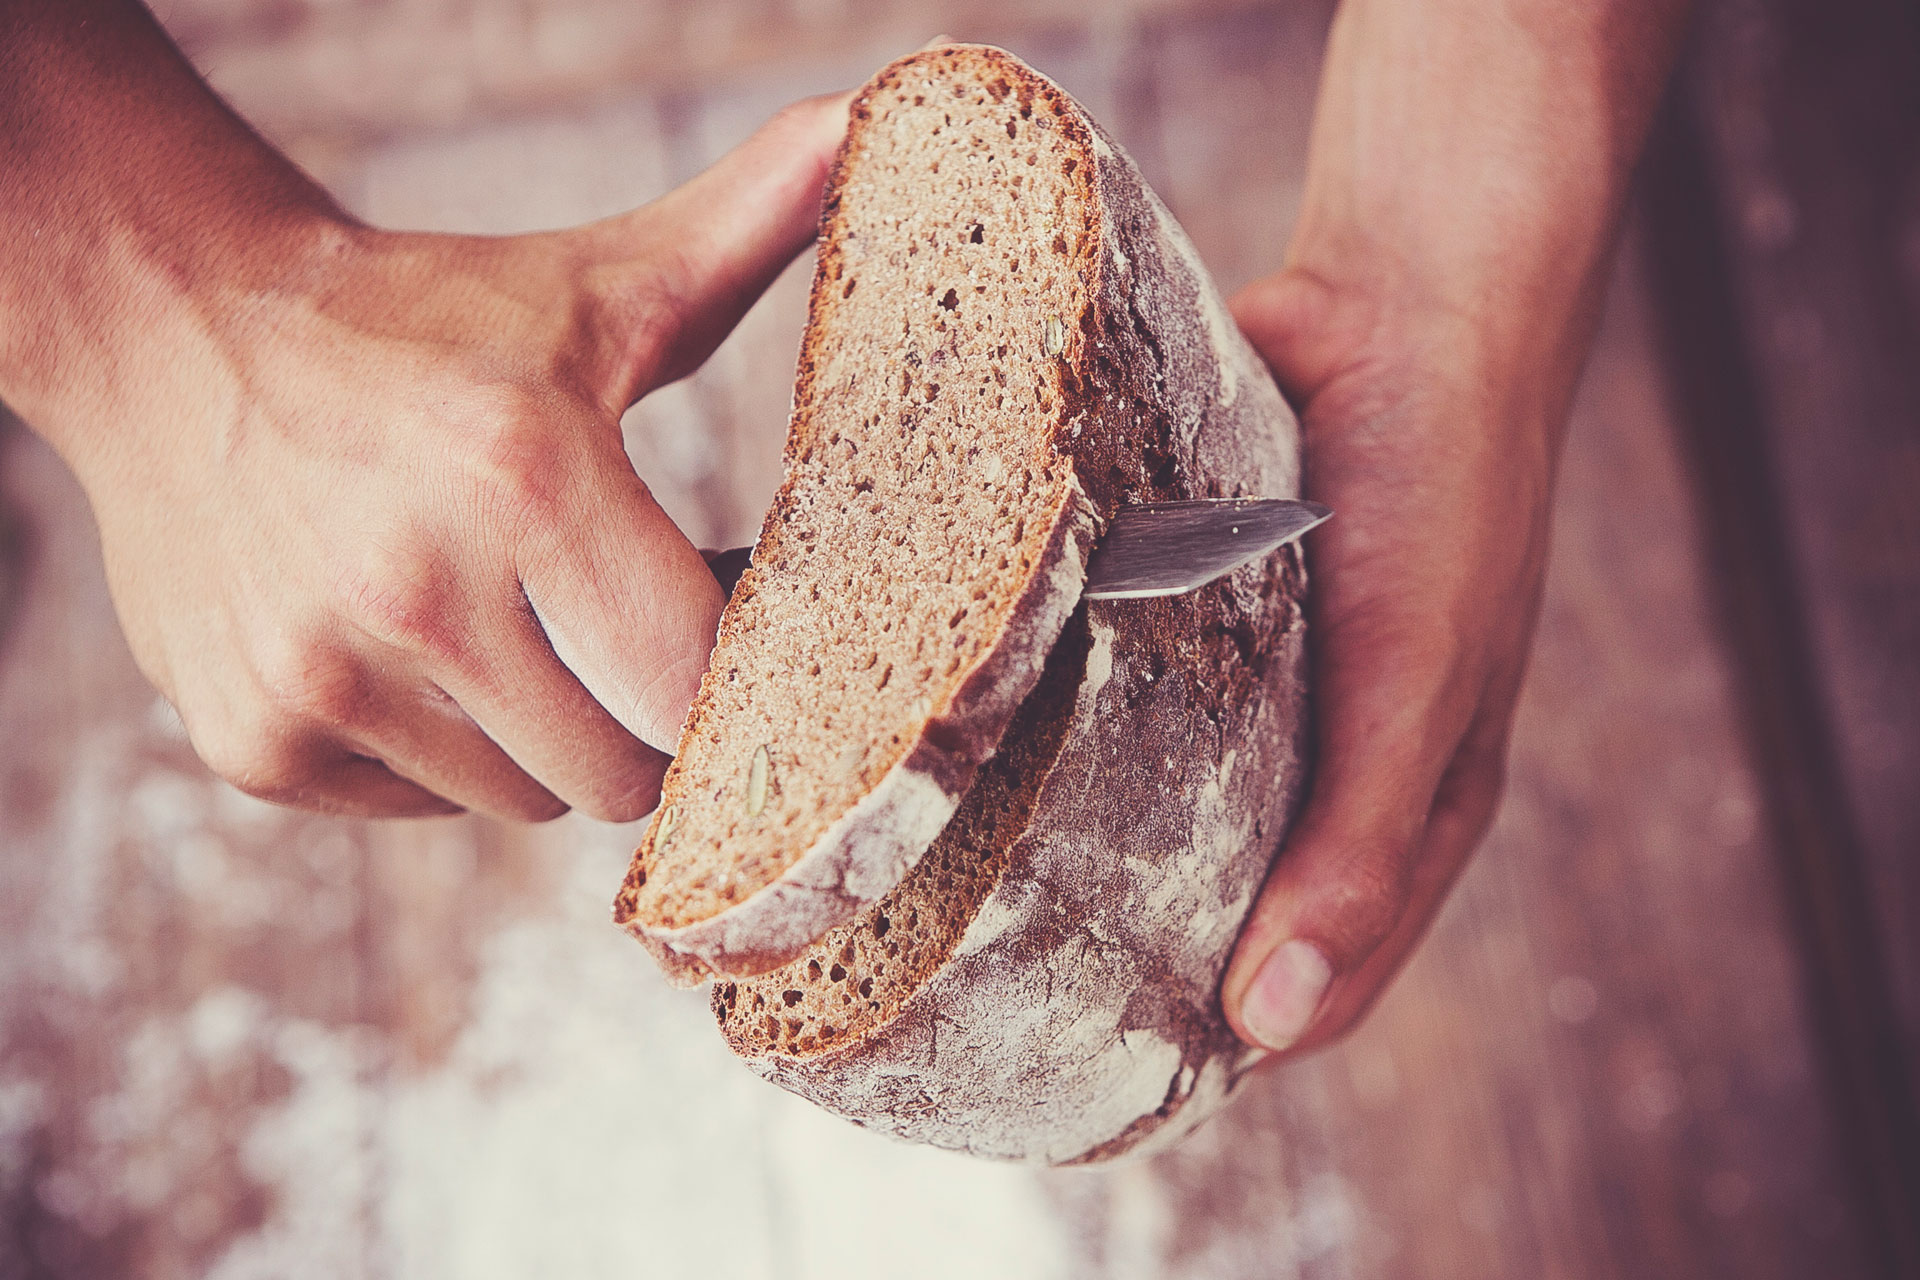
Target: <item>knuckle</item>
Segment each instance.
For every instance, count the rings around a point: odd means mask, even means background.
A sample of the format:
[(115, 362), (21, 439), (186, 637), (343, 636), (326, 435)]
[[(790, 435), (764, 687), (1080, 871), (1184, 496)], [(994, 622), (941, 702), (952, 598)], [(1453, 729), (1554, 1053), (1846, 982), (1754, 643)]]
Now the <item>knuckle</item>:
[(564, 491), (565, 469), (563, 451), (557, 448), (553, 430), (554, 406), (536, 395), (516, 386), (498, 386), (470, 393), (459, 427), (465, 441), (467, 461), (481, 490), (489, 518), (503, 518), (519, 524), (538, 524), (552, 519), (559, 511)]
[[(259, 674), (267, 703), (281, 713), (284, 720), (333, 730), (358, 731), (368, 727), (374, 711), (374, 697), (369, 680), (358, 664), (323, 644), (304, 638), (291, 638), (261, 660)], [(258, 730), (252, 737), (267, 736)]]
[(442, 661), (462, 651), (460, 619), (457, 615), (454, 580), (439, 556), (402, 546), (379, 551), (346, 588), (348, 617), (365, 633), (398, 649)]
[(1412, 862), (1410, 845), (1395, 839), (1368, 840), (1350, 848), (1324, 892), (1323, 912), (1339, 932), (1342, 946), (1355, 952), (1368, 951), (1393, 930), (1408, 907), (1412, 894)]
[(314, 781), (309, 753), (301, 748), (296, 735), (270, 715), (264, 714), (188, 733), (197, 753), (212, 772), (247, 795), (276, 804), (298, 804), (311, 793)]

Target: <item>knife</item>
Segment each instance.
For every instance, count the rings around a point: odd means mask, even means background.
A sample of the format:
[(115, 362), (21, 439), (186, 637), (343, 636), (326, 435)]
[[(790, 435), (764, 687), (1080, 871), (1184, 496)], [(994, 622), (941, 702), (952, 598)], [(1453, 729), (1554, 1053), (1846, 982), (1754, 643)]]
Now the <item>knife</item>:
[[(1089, 556), (1084, 598), (1097, 600), (1142, 598), (1183, 594), (1198, 589), (1278, 547), (1294, 541), (1332, 516), (1331, 509), (1317, 503), (1290, 499), (1238, 498), (1179, 501), (1121, 506)], [(749, 562), (750, 546), (702, 553), (728, 595)]]

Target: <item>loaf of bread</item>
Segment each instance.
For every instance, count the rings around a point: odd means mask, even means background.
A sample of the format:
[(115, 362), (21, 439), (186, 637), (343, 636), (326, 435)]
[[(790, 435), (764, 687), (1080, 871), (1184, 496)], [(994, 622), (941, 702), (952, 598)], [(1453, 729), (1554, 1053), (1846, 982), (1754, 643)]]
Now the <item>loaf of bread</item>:
[(940, 46), (891, 64), (861, 91), (830, 179), (782, 485), (723, 619), (712, 662), (615, 913), (681, 981), (716, 976), (713, 1007), (731, 1048), (765, 1077), (871, 1129), (985, 1156), (1049, 1163), (1089, 1162), (1171, 1141), (1224, 1101), (1247, 1060), (1218, 1008), (1222, 968), (1300, 795), (1304, 717), (1301, 559), (1289, 548), (1185, 597), (1082, 602), (1086, 552), (1118, 504), (1200, 497), (1294, 496), (1299, 480), (1297, 425), (1268, 372), (1234, 325), (1188, 240), (1127, 159), (1068, 95), (1007, 53), (984, 46)]

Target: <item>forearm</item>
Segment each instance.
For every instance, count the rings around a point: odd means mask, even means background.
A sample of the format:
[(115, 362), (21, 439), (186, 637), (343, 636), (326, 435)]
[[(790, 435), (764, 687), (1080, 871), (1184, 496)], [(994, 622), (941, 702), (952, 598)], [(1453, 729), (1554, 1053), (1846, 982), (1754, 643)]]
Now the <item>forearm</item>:
[(349, 227), (325, 193), (253, 133), (208, 90), (143, 7), (131, 0), (0, 0), (0, 246), (0, 396), (70, 457), (92, 452), (102, 432), (131, 405), (156, 399), (176, 379), (200, 377), (221, 360), (222, 331), (250, 302), (325, 257), (328, 230)]
[(1303, 210), (1284, 270), (1253, 283), (1234, 300), (1241, 327), (1284, 380), (1301, 412), (1307, 492), (1340, 513), (1309, 551), (1314, 582), (1307, 606), (1315, 702), (1315, 775), (1308, 803), (1290, 831), (1223, 984), (1223, 1002), (1244, 1037), (1276, 1050), (1311, 1050), (1353, 1025), (1408, 956), (1497, 811), (1509, 733), (1544, 582), (1555, 457), (1604, 284), (1627, 186), (1684, 20), (1684, 0), (1345, 0), (1333, 29), (1314, 127)]
[(1563, 0), (1457, 0), (1444, 4), (1389, 0), (1346, 0), (1333, 27), (1312, 135), (1307, 190), (1288, 264), (1344, 288), (1453, 316), (1487, 359), (1573, 379), (1633, 168), (1685, 21), (1686, 0), (1615, 0), (1611, 3), (1570, 3)]

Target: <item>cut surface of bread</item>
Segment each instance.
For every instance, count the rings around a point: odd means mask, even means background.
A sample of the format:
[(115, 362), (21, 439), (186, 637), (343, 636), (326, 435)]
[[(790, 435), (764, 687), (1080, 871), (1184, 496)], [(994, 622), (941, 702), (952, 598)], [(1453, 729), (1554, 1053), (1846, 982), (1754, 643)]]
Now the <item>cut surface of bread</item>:
[(1069, 456), (1068, 417), (1084, 380), (1076, 365), (1100, 247), (1090, 206), (1091, 140), (1070, 102), (1038, 78), (1009, 73), (996, 51), (953, 49), (939, 82), (877, 81), (856, 102), (827, 203), (783, 482), (725, 614), (707, 675), (616, 908), (616, 918), (686, 976), (756, 973), (782, 962), (892, 889), (943, 828), (1033, 683), (1080, 590), (1094, 511)]

